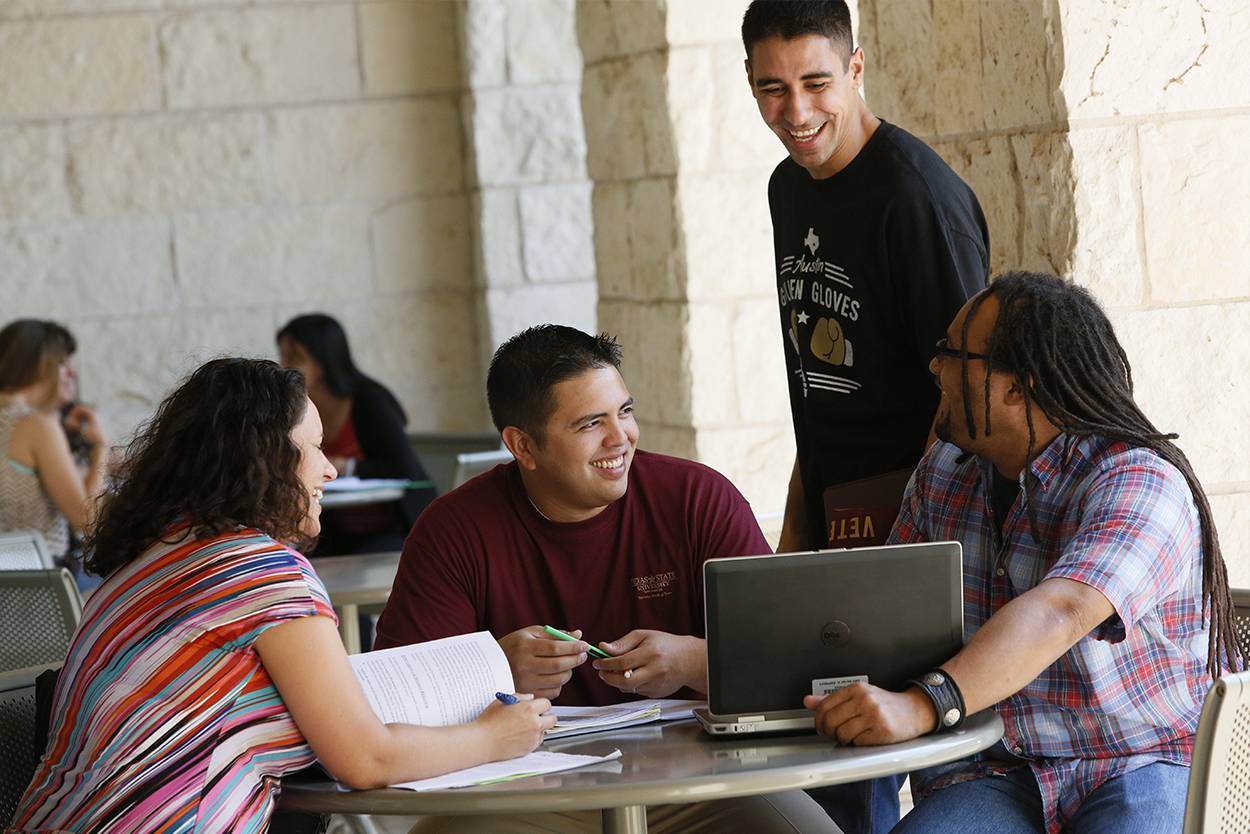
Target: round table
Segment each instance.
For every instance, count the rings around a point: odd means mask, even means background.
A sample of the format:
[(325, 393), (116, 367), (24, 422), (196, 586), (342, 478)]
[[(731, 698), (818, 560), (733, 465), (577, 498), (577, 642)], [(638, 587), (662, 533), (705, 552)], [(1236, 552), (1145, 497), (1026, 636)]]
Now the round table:
[(844, 747), (817, 735), (709, 737), (693, 720), (646, 725), (545, 743), (543, 749), (561, 752), (603, 755), (620, 748), (623, 756), (617, 761), (582, 769), (463, 789), (429, 792), (389, 789), (345, 792), (333, 782), (283, 782), (280, 808), (333, 813), (416, 815), (510, 814), (602, 809), (604, 834), (646, 834), (646, 805), (695, 802), (818, 787), (906, 772), (963, 758), (992, 746), (1002, 737), (1003, 724), (996, 714), (988, 710), (968, 718), (960, 731), (879, 747)]

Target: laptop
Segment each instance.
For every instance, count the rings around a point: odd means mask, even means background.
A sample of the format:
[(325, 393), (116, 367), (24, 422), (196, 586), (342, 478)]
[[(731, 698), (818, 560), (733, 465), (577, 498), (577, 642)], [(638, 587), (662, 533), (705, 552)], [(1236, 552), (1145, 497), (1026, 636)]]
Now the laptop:
[(713, 559), (704, 563), (705, 624), (708, 656), (709, 704), (694, 715), (710, 735), (804, 731), (814, 729), (814, 714), (801, 706), (804, 695), (827, 693), (859, 680), (890, 690), (901, 691), (909, 680), (948, 660), (964, 645), (961, 546), (955, 541), (775, 555)]
[(500, 449), (475, 452), (459, 453), (456, 458), (456, 464), (453, 480), (453, 489), (458, 487), (480, 474), (488, 471), (501, 464), (505, 464), (513, 460), (513, 454), (502, 446)]

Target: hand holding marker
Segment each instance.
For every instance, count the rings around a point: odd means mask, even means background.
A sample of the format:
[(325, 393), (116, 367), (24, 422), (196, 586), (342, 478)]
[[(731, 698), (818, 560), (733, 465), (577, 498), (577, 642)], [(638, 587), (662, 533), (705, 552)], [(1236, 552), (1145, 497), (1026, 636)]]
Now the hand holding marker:
[[(557, 639), (567, 641), (577, 641), (578, 639), (565, 632), (550, 626), (543, 626), (544, 632)], [(607, 659), (612, 656), (587, 641), (588, 649), (588, 653), (596, 657)]]

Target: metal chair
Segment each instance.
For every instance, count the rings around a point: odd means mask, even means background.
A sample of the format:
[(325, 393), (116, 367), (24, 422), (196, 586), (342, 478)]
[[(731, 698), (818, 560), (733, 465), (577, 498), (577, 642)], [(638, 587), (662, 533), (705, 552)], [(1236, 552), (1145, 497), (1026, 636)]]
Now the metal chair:
[(1190, 774), (1183, 832), (1187, 834), (1242, 834), (1250, 829), (1250, 671), (1223, 676), (1215, 683), (1207, 694), (1199, 723)]
[(1244, 661), (1250, 660), (1250, 589), (1244, 589), (1232, 588), (1231, 594), (1234, 605), (1234, 624), (1236, 639)]
[(0, 571), (48, 569), (56, 567), (40, 532), (31, 530), (29, 531), (16, 531), (0, 533)]
[(82, 601), (73, 578), (67, 570), (59, 568), (46, 570), (0, 571), (0, 671), (16, 669), (43, 663), (62, 663), (82, 612)]
[(17, 803), (28, 786), (43, 751), (35, 747), (35, 678), (48, 668), (57, 668), (58, 664), (24, 668), (0, 673), (0, 828), (10, 823), (16, 810)]

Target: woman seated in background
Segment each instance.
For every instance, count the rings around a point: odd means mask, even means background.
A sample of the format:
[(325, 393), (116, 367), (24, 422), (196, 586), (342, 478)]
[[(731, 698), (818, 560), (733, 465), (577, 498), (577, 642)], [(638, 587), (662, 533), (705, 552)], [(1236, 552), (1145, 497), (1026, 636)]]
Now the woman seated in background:
[(495, 702), (473, 723), (441, 728), (379, 722), (349, 665), (325, 589), (310, 564), (288, 544), (318, 534), (322, 486), (337, 474), (320, 449), (323, 427), (300, 374), (264, 360), (217, 359), (202, 366), (165, 400), (131, 445), (114, 487), (106, 494), (87, 542), (87, 568), (107, 578), (87, 602), (55, 691), (48, 747), (15, 814), (16, 831), (264, 831), (272, 814), (280, 776), (319, 761), (342, 782), (354, 788), (375, 787), (523, 754), (535, 748), (553, 722), (546, 699), (527, 699), (509, 707)]
[[(281, 364), (304, 373), (309, 396), (322, 416), (326, 437), (325, 452), (341, 475), (365, 478), (399, 478), (422, 482), (429, 479), (405, 436), (406, 416), (395, 395), (355, 367), (343, 327), (333, 318), (323, 314), (305, 314), (291, 320), (276, 335)], [(436, 494), (432, 488), (408, 490), (398, 502), (328, 509), (323, 518), (321, 537), (314, 555), (335, 555), (399, 550), (415, 519)]]
[[(68, 330), (55, 322), (25, 319), (13, 321), (0, 331), (0, 457), (0, 531), (39, 530), (58, 564), (76, 568), (70, 557), (70, 528), (85, 530), (105, 482), (108, 441), (93, 409), (74, 403), (76, 374), (71, 361), (77, 344)], [(77, 461), (71, 450), (71, 437), (83, 447), (83, 461)]]

